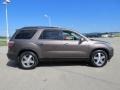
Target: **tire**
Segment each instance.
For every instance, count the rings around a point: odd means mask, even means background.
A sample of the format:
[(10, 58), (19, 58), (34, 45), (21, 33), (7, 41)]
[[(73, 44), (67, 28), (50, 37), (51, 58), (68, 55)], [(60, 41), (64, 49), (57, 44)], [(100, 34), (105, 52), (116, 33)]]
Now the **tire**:
[(103, 50), (97, 50), (93, 52), (92, 51), (90, 62), (92, 65), (92, 66), (97, 67), (102, 67), (106, 65), (108, 60), (108, 56), (106, 52)]
[(36, 54), (30, 51), (26, 51), (22, 53), (21, 52), (19, 59), (20, 68), (25, 69), (33, 69), (37, 66), (39, 62), (38, 63), (38, 58)]

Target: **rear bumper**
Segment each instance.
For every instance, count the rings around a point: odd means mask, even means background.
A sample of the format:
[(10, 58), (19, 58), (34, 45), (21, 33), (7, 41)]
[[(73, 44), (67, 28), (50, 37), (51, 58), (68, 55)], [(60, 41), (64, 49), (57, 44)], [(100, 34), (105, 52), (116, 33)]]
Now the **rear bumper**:
[(7, 56), (9, 60), (17, 60), (17, 55), (12, 53), (7, 53)]

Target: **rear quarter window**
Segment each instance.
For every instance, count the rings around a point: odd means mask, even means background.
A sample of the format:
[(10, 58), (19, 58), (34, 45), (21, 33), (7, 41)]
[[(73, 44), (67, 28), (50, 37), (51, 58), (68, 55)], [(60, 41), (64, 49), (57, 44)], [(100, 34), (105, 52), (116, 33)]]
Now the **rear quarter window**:
[(36, 32), (36, 30), (21, 30), (15, 37), (15, 39), (31, 39), (34, 35)]

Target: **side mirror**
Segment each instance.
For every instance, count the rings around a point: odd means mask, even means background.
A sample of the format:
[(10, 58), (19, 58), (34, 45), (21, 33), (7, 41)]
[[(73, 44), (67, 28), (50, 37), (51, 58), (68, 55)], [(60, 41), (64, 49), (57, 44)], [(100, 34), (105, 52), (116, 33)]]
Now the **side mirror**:
[(80, 38), (79, 43), (80, 44), (86, 40), (84, 38)]

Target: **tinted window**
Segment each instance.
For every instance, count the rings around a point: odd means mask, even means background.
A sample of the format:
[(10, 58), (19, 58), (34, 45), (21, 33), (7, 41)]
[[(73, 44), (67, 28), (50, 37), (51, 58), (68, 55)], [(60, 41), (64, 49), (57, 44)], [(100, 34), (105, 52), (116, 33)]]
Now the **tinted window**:
[(35, 30), (22, 30), (16, 35), (15, 39), (31, 39), (35, 33), (37, 31)]
[(44, 30), (46, 31), (43, 31), (42, 36), (41, 34), (40, 39), (45, 39), (58, 40), (62, 40), (63, 39), (62, 36), (62, 31), (58, 31), (56, 30), (52, 31), (48, 30)]
[(63, 34), (64, 40), (79, 40), (81, 37), (79, 34), (69, 31), (63, 31)]

